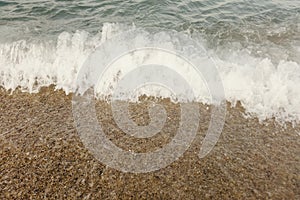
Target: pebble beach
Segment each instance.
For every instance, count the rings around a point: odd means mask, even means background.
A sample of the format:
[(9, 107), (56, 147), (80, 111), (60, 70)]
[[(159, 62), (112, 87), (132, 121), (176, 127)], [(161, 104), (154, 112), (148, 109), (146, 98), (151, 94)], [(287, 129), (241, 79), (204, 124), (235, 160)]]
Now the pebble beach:
[[(22, 93), (18, 90), (9, 92), (2, 89), (0, 93), (0, 179), (0, 199), (300, 199), (300, 140), (299, 136), (300, 126), (288, 124), (284, 127), (273, 120), (269, 120), (260, 124), (256, 118), (244, 118), (244, 108), (239, 104), (234, 107), (228, 106), (225, 125), (218, 143), (210, 153), (201, 160), (198, 156), (199, 149), (210, 119), (210, 109), (205, 105), (199, 104), (201, 116), (199, 128), (196, 138), (184, 155), (167, 167), (157, 171), (138, 174), (121, 172), (106, 166), (97, 160), (83, 145), (75, 128), (72, 113), (72, 95), (67, 95), (62, 91), (54, 91), (54, 87), (48, 87), (35, 94)], [(176, 131), (180, 114), (178, 105), (166, 99), (158, 101), (167, 109), (168, 119), (162, 131), (152, 139), (133, 139), (120, 131), (112, 118), (109, 103), (102, 101), (97, 102), (96, 107), (98, 120), (105, 128), (105, 132), (110, 139), (121, 148), (141, 152), (147, 152), (159, 148), (169, 141)], [(130, 110), (133, 120), (138, 124), (147, 124), (148, 116), (145, 107), (148, 101), (141, 101), (141, 103), (131, 104)]]

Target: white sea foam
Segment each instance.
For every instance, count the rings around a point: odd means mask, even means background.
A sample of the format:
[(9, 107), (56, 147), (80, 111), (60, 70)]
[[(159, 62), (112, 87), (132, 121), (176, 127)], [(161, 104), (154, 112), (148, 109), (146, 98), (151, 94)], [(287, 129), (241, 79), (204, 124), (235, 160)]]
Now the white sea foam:
[[(87, 86), (80, 85), (76, 85), (76, 79), (80, 69), (88, 57), (96, 48), (115, 35), (123, 32), (129, 28), (115, 24), (107, 24), (103, 25), (102, 32), (96, 35), (91, 35), (84, 31), (78, 31), (73, 34), (65, 32), (61, 33), (56, 41), (27, 41), (23, 40), (10, 43), (0, 44), (0, 85), (8, 90), (10, 89), (15, 90), (18, 86), (24, 91), (33, 93), (38, 92), (41, 87), (54, 84), (57, 89), (62, 89), (67, 93), (73, 92), (78, 88)], [(299, 63), (291, 61), (283, 60), (276, 64), (269, 58), (255, 57), (246, 51), (237, 51), (228, 53), (226, 58), (222, 57), (210, 50), (209, 54), (214, 60), (224, 85), (226, 99), (234, 104), (239, 100), (245, 108), (248, 113), (259, 118), (261, 120), (274, 117), (279, 121), (284, 122), (289, 121), (300, 122), (300, 68)], [(175, 48), (180, 46), (189, 53), (196, 53), (188, 46), (185, 47), (183, 41), (179, 41), (164, 33), (160, 33), (157, 39), (161, 41), (162, 45)], [(209, 94), (195, 82), (194, 85), (199, 92), (196, 96), (198, 101), (208, 103), (210, 98)], [(159, 96), (168, 96), (171, 94), (166, 91), (157, 91), (156, 87), (150, 88), (139, 89), (140, 93)], [(150, 43), (148, 35), (139, 34), (136, 38), (136, 42), (146, 43)], [(189, 73), (187, 69), (187, 79), (194, 80), (193, 73)], [(98, 90), (99, 93), (110, 93), (106, 90)], [(126, 41), (115, 41), (121, 43), (120, 45), (126, 45)], [(106, 80), (113, 80), (113, 75)], [(300, 49), (298, 45), (294, 49)], [(122, 74), (122, 66), (120, 70)]]

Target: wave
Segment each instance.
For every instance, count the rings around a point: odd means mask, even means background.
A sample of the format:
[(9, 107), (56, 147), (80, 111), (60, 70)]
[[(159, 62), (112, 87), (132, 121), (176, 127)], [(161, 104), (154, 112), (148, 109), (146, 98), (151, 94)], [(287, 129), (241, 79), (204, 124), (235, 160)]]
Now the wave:
[[(107, 23), (102, 26), (102, 31), (95, 35), (92, 35), (85, 31), (77, 31), (73, 33), (64, 32), (60, 34), (58, 38), (54, 40), (41, 41), (33, 39), (0, 44), (0, 85), (7, 90), (14, 90), (18, 88), (25, 92), (35, 93), (39, 91), (41, 87), (49, 86), (54, 84), (56, 89), (62, 89), (68, 94), (74, 92), (81, 86), (77, 84), (76, 79), (79, 72), (88, 57), (100, 46), (109, 39), (129, 29), (135, 29), (135, 27), (128, 27), (117, 24)], [(209, 55), (213, 58), (218, 70), (224, 86), (226, 100), (235, 105), (237, 101), (240, 101), (248, 114), (257, 117), (262, 120), (273, 118), (280, 122), (300, 122), (300, 92), (299, 88), (300, 78), (300, 67), (298, 62), (289, 60), (281, 60), (275, 63), (272, 58), (255, 56), (245, 48), (230, 50), (223, 48), (222, 55), (213, 49), (206, 49)], [(174, 45), (167, 33), (160, 34), (160, 40), (165, 42), (165, 45)], [(196, 100), (208, 104), (206, 92), (198, 95)], [(149, 39), (147, 35), (137, 35), (137, 41)], [(205, 46), (205, 39), (195, 39)], [(156, 91), (147, 95), (163, 95)], [(176, 41), (175, 39), (174, 43), (179, 43), (184, 46), (184, 41)], [(121, 42), (126, 45), (127, 40)], [(300, 49), (297, 45), (294, 49)]]

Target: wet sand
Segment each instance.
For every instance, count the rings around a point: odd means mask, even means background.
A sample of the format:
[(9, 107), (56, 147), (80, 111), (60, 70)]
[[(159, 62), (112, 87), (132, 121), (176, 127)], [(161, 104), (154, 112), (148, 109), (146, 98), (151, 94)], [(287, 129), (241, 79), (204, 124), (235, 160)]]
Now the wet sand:
[[(71, 96), (67, 96), (61, 91), (53, 91), (53, 88), (44, 88), (39, 94), (22, 93), (18, 90), (12, 94), (1, 89), (0, 98), (0, 199), (7, 199), (300, 199), (300, 126), (292, 127), (289, 123), (285, 129), (271, 120), (262, 125), (255, 119), (244, 119), (244, 109), (239, 105), (233, 109), (228, 107), (225, 127), (217, 144), (207, 157), (201, 159), (197, 156), (210, 119), (210, 109), (206, 109), (205, 105), (200, 105), (201, 120), (196, 138), (189, 148), (182, 157), (167, 167), (158, 171), (142, 174), (124, 173), (105, 166), (95, 159), (83, 145), (74, 126), (72, 111)], [(179, 106), (166, 100), (159, 101), (166, 106), (169, 117), (163, 130), (152, 139), (138, 139), (127, 136), (117, 126), (113, 120), (109, 105), (104, 102), (98, 102), (96, 106), (99, 120), (111, 141), (123, 149), (139, 152), (145, 152), (152, 151), (163, 146), (168, 143), (177, 130), (180, 117)], [(145, 108), (148, 102), (144, 99), (144, 103), (131, 105), (130, 110), (134, 120), (141, 125), (145, 125), (150, 121)]]

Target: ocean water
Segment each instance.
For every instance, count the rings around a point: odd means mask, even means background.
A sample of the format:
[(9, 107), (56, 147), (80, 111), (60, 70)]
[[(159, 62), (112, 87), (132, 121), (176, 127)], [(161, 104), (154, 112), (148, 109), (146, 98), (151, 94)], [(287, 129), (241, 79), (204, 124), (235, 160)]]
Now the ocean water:
[[(57, 89), (63, 89), (68, 93), (73, 92), (81, 86), (76, 85), (76, 78), (81, 67), (90, 54), (107, 41), (129, 30), (134, 31), (138, 42), (149, 40), (149, 34), (158, 34), (159, 38), (164, 45), (175, 46), (179, 43), (184, 47), (185, 43), (179, 38), (170, 37), (168, 30), (184, 34), (203, 46), (209, 56), (213, 58), (220, 74), (224, 87), (226, 99), (234, 104), (239, 100), (250, 115), (255, 116), (262, 120), (275, 117), (279, 121), (300, 122), (300, 0), (294, 0), (251, 0), (247, 1), (235, 0), (139, 0), (132, 1), (124, 0), (80, 0), (76, 1), (60, 0), (0, 0), (0, 86), (13, 90), (19, 87), (26, 92), (37, 92), (40, 87), (55, 84)], [(125, 45), (129, 42), (126, 39), (122, 41), (115, 40), (116, 49), (119, 45)], [(199, 96), (197, 100), (206, 103), (207, 95)], [(198, 53), (195, 47), (192, 53)]]

